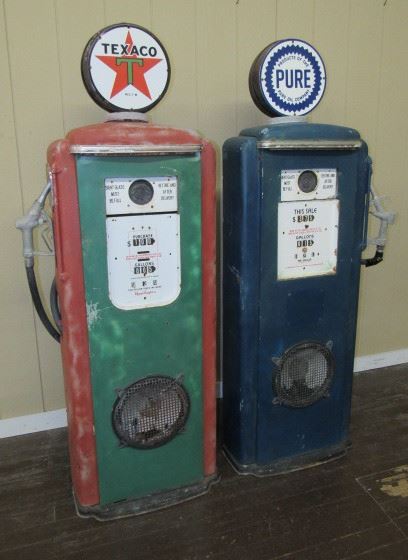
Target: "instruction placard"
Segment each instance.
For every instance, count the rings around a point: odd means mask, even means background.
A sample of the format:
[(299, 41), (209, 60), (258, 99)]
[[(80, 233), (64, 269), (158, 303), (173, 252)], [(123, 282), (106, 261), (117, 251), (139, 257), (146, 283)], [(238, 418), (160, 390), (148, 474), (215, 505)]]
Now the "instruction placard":
[[(323, 199), (334, 198), (337, 194), (337, 170), (332, 168), (327, 169), (310, 169), (312, 170), (303, 169), (281, 170), (281, 201), (291, 201), (302, 200)], [(317, 182), (316, 188), (310, 192), (302, 192), (298, 184), (300, 175), (306, 171), (310, 171), (315, 174)]]
[(311, 276), (336, 274), (337, 258), (339, 210), (339, 200), (333, 200), (320, 200), (296, 202), (280, 202), (278, 209), (278, 279), (283, 280)]
[(179, 296), (181, 284), (180, 257), (179, 214), (175, 213), (110, 217), (106, 218), (109, 296), (113, 304), (120, 309), (135, 309), (168, 305)]
[[(131, 214), (174, 212), (178, 210), (177, 189), (177, 179), (174, 175), (170, 177), (144, 177), (122, 178), (106, 178), (105, 183), (106, 215)], [(145, 181), (150, 184), (153, 191), (153, 196), (150, 202), (145, 205), (139, 205), (134, 203), (129, 196), (129, 190), (132, 184), (138, 181)]]

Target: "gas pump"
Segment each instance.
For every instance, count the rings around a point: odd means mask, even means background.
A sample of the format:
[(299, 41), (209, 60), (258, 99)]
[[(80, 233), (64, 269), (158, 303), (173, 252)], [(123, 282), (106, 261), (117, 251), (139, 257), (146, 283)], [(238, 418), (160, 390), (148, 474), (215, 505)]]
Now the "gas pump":
[[(239, 136), (226, 141), (223, 148), (223, 354), (224, 450), (238, 472), (265, 475), (311, 466), (342, 455), (347, 450), (351, 399), (360, 267), (378, 264), (383, 258), (387, 227), (394, 221), (394, 213), (386, 212), (371, 186), (371, 162), (366, 145), (356, 130), (347, 127), (309, 123), (304, 116), (318, 104), (324, 93), (326, 77), (323, 61), (315, 49), (303, 41), (291, 39), (269, 44), (254, 61), (249, 74), (250, 94), (258, 108), (272, 118), (269, 124), (243, 130)], [(362, 259), (361, 255), (367, 244), (367, 221), (370, 204), (381, 224), (378, 238), (368, 241), (376, 246), (375, 256)]]
[[(215, 454), (215, 160), (213, 147), (195, 132), (149, 124), (145, 112), (160, 102), (168, 86), (171, 71), (167, 54), (159, 39), (142, 27), (123, 23), (104, 28), (89, 40), (82, 58), (82, 76), (88, 93), (101, 106), (111, 112), (106, 122), (78, 128), (48, 147), (48, 184), (25, 217), (16, 223), (23, 233), (25, 261), (34, 303), (47, 329), (61, 344), (68, 418), (68, 431), (73, 488), (78, 514), (104, 519), (147, 512), (204, 494), (216, 477)], [(51, 197), (56, 266), (56, 285), (51, 304), (56, 326), (51, 323), (41, 303), (35, 281), (33, 229), (48, 219), (44, 211), (44, 202), (49, 193)]]

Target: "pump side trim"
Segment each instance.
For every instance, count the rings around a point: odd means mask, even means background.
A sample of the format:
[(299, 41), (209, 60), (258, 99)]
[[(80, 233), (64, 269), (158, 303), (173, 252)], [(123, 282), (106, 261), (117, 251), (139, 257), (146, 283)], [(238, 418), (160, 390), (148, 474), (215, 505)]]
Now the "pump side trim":
[(95, 155), (100, 156), (109, 155), (133, 155), (137, 154), (144, 155), (173, 154), (188, 154), (202, 151), (203, 146), (199, 144), (172, 145), (167, 145), (71, 145), (70, 150), (71, 154), (88, 155)]
[(83, 274), (82, 251), (78, 196), (76, 184), (75, 158), (69, 154), (70, 145), (66, 139), (52, 143), (48, 150), (47, 160), (52, 177), (53, 201), (53, 216), (55, 236), (56, 268), (56, 279), (60, 308), (63, 320), (63, 330), (61, 338), (61, 348), (64, 371), (64, 380), (67, 405), (68, 434), (72, 482), (76, 497), (83, 507), (99, 504), (99, 477), (97, 464), (91, 379), (87, 319)]
[(203, 399), (204, 419), (204, 473), (206, 477), (216, 474), (216, 356), (216, 322), (217, 318), (216, 301), (216, 187), (215, 183), (216, 169), (216, 159), (214, 147), (204, 139), (201, 161), (202, 172), (201, 210), (202, 214), (202, 307), (203, 311), (202, 318)]
[(340, 150), (353, 150), (361, 148), (362, 144), (362, 140), (321, 140), (319, 139), (315, 140), (311, 139), (289, 140), (273, 139), (275, 140), (264, 140), (257, 142), (257, 146), (259, 149), (280, 150), (329, 150), (333, 149)]

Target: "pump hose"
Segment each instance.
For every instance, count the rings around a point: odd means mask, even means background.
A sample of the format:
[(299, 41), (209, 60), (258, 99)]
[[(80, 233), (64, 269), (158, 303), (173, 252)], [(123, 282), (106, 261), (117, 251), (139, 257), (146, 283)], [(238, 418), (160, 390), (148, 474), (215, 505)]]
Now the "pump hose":
[(58, 294), (56, 286), (56, 281), (55, 276), (50, 289), (50, 307), (52, 316), (57, 327), (60, 333), (62, 332), (61, 314), (59, 307)]
[(383, 261), (383, 247), (377, 247), (376, 251), (374, 256), (370, 258), (366, 258), (361, 260), (361, 264), (367, 267), (375, 266)]
[(60, 342), (60, 332), (58, 332), (52, 324), (48, 317), (46, 313), (43, 305), (41, 299), (38, 289), (36, 278), (34, 270), (34, 266), (26, 266), (26, 270), (27, 278), (32, 299), (33, 302), (38, 315), (41, 321), (48, 332), (57, 342)]

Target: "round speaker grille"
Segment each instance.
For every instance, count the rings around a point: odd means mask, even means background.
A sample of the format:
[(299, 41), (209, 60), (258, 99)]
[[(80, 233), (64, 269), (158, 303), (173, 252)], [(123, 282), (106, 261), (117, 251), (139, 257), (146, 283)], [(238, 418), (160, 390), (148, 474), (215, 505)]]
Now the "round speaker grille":
[(119, 439), (126, 445), (139, 448), (153, 448), (164, 444), (171, 440), (185, 425), (189, 410), (189, 401), (188, 394), (179, 382), (173, 378), (165, 376), (150, 376), (137, 381), (123, 390), (114, 405), (112, 416), (113, 427)]
[(280, 403), (293, 407), (304, 407), (312, 404), (326, 395), (332, 380), (334, 369), (334, 362), (332, 352), (325, 346), (315, 342), (305, 342), (294, 346), (288, 349), (281, 358), (278, 372), (275, 378), (275, 390)]

